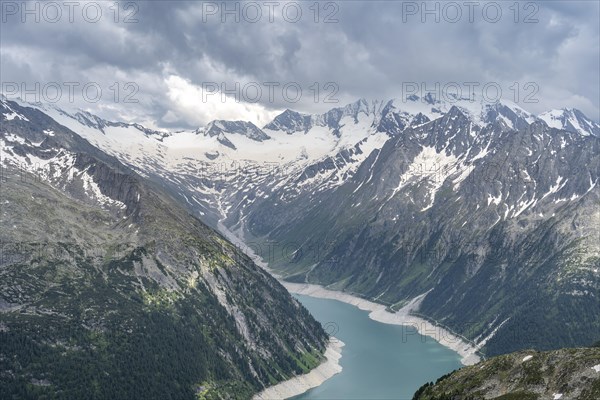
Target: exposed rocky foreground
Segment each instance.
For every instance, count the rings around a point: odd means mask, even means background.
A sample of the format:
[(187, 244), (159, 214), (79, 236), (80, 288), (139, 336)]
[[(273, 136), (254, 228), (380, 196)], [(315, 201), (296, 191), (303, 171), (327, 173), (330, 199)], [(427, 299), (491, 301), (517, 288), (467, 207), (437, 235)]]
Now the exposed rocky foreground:
[(548, 352), (522, 351), (492, 358), (472, 366), (462, 368), (439, 379), (435, 384), (429, 383), (420, 388), (415, 394), (413, 400), (464, 400), (473, 399), (534, 400), (538, 399), (567, 400), (597, 400), (600, 396), (600, 348), (588, 348), (562, 349)]

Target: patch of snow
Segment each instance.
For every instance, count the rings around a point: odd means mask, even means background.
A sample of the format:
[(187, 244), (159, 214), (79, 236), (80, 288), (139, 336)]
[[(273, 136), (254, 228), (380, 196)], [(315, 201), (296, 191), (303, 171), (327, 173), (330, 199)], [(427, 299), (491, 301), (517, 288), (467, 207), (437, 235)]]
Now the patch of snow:
[(11, 121), (12, 120), (16, 118), (26, 121), (30, 121), (27, 118), (20, 114), (13, 111), (14, 112), (8, 113), (4, 113), (3, 115), (5, 120)]
[(524, 201), (520, 201), (518, 205), (519, 209), (514, 213), (513, 217), (517, 217), (518, 216), (527, 209), (531, 207), (531, 206), (535, 206), (537, 202), (537, 199), (533, 198), (528, 202)]
[(23, 145), (26, 143), (24, 139), (19, 136), (16, 135), (11, 133), (7, 133), (5, 136), (5, 138), (9, 141), (14, 143), (15, 142), (20, 144)]
[(564, 177), (558, 176), (556, 183), (549, 188), (549, 191), (542, 196), (541, 199), (543, 199), (549, 195), (552, 194), (556, 193), (562, 189), (566, 184), (569, 180), (567, 179), (562, 178)]
[(114, 206), (118, 207), (122, 209), (126, 208), (125, 204), (117, 200), (115, 200), (103, 194), (100, 189), (96, 182), (94, 181), (92, 176), (88, 174), (87, 170), (82, 172), (80, 176), (83, 183), (83, 187), (87, 194), (97, 200), (101, 205), (106, 206)]
[(498, 205), (500, 204), (502, 200), (502, 196), (501, 195), (497, 197), (490, 194), (488, 194), (487, 204), (488, 206), (492, 203), (496, 204), (494, 205)]
[(549, 127), (558, 129), (562, 129), (564, 127), (563, 126), (560, 120), (563, 115), (563, 110), (555, 110), (557, 109), (540, 114), (538, 117), (544, 121)]
[[(418, 155), (413, 160), (405, 174), (401, 176), (399, 184), (392, 193), (391, 198), (406, 185), (408, 181), (425, 182), (428, 186), (428, 191), (427, 195), (429, 202), (421, 211), (425, 211), (433, 206), (436, 193), (443, 185), (447, 178), (455, 173), (458, 160), (454, 155), (446, 155), (444, 150), (438, 153), (434, 147), (424, 147)], [(468, 175), (463, 169), (457, 179), (459, 181), (463, 179)]]
[(478, 348), (482, 348), (490, 339), (494, 337), (497, 332), (510, 318), (510, 317), (503, 321), (496, 327), (495, 327), (491, 333), (479, 342), (477, 342), (477, 344)]

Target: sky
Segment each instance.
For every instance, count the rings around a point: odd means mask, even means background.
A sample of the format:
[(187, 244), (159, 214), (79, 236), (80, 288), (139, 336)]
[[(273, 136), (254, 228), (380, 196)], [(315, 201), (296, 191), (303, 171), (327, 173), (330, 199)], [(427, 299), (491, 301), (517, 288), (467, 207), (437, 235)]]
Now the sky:
[(241, 1), (218, 2), (148, 1), (71, 1), (30, 2), (1, 0), (0, 77), (5, 96), (54, 104), (66, 108), (82, 108), (111, 120), (137, 122), (150, 127), (174, 130), (194, 129), (216, 119), (247, 120), (262, 126), (287, 108), (306, 113), (321, 113), (361, 98), (383, 100), (433, 92), (441, 99), (451, 99), (450, 94), (491, 100), (507, 99), (536, 114), (555, 108), (577, 108), (596, 121), (600, 120), (600, 10), (598, 1), (471, 1), (444, 2), (380, 1)]

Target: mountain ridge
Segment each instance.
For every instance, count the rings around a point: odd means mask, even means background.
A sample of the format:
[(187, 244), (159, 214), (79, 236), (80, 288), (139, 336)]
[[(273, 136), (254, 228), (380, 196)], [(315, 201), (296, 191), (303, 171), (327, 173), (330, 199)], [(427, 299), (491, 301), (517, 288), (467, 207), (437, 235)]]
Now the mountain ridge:
[[(260, 143), (229, 135), (237, 150), (207, 146), (204, 141), (192, 146), (183, 132), (179, 143), (171, 136), (158, 146), (148, 140), (134, 142), (131, 153), (123, 141), (112, 143), (107, 136), (84, 129), (70, 120), (60, 120), (97, 145), (161, 185), (214, 228), (221, 223), (259, 248), (279, 242), (278, 254), (266, 254), (269, 264), (290, 281), (320, 284), (331, 289), (348, 291), (397, 309), (412, 298), (427, 293), (419, 312), (471, 340), (491, 337), (484, 350), (494, 354), (536, 346), (542, 349), (588, 344), (600, 321), (600, 315), (582, 313), (582, 309), (595, 309), (598, 300), (600, 223), (598, 138), (549, 127), (547, 123), (508, 103), (482, 107), (469, 103), (443, 107), (430, 96), (425, 110), (417, 97), (408, 100), (409, 113), (393, 101), (369, 103), (360, 101), (344, 109), (333, 109), (330, 126), (313, 126), (307, 131), (292, 117), (289, 129), (301, 126), (298, 135), (289, 135), (285, 128), (267, 131), (271, 138)], [(554, 326), (567, 323), (580, 328), (558, 333)], [(547, 317), (542, 310), (550, 303), (561, 313)], [(545, 327), (540, 335), (536, 327)]]
[[(385, 101), (360, 99), (342, 106), (333, 108), (324, 113), (308, 114), (289, 109), (285, 109), (272, 120), (260, 128), (250, 121), (240, 121), (214, 120), (194, 131), (210, 136), (217, 136), (221, 133), (239, 134), (245, 135), (254, 140), (261, 141), (271, 139), (263, 130), (283, 130), (290, 134), (301, 131), (305, 133), (314, 126), (324, 126), (334, 131), (338, 128), (339, 120), (345, 116), (350, 116), (357, 120), (357, 116), (362, 113), (368, 115), (381, 109), (382, 119), (397, 109), (404, 113), (408, 112), (429, 119), (433, 116), (440, 117), (454, 107), (458, 107), (462, 112), (472, 113), (487, 124), (498, 118), (503, 118), (512, 127), (519, 129), (524, 127), (524, 121), (528, 124), (536, 120), (542, 121), (550, 127), (586, 135), (591, 134), (600, 138), (600, 123), (589, 118), (582, 112), (575, 108), (554, 109), (535, 115), (526, 111), (512, 101), (501, 99), (494, 102), (487, 102), (483, 99), (463, 98), (448, 95), (452, 100), (437, 100), (432, 91), (421, 97), (416, 95), (408, 96), (404, 99), (395, 98)], [(165, 130), (154, 130), (137, 123), (107, 120), (84, 110), (78, 109), (70, 113), (58, 107), (53, 108), (83, 123), (101, 130), (106, 126), (134, 126), (144, 134), (165, 137), (182, 132), (169, 132)], [(45, 107), (43, 103), (28, 103), (16, 98), (22, 105)], [(418, 108), (415, 112), (415, 107), (424, 106), (424, 108)], [(3, 94), (2, 99), (8, 100)], [(401, 105), (407, 105), (405, 110)]]

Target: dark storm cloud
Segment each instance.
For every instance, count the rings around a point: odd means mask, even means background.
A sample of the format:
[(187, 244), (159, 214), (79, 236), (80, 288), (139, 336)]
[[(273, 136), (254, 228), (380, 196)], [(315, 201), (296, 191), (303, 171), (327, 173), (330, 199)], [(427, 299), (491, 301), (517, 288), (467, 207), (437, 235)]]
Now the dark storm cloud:
[[(21, 21), (20, 15), (6, 15), (4, 7), (1, 35), (2, 81), (31, 82), (65, 81), (98, 82), (104, 88), (116, 82), (136, 82), (140, 104), (103, 104), (103, 111), (124, 118), (140, 118), (167, 127), (192, 127), (208, 118), (209, 111), (195, 118), (189, 107), (187, 113), (182, 110), (184, 99), (174, 93), (173, 82), (183, 82), (197, 88), (208, 82), (226, 83), (229, 88), (251, 82), (296, 82), (305, 90), (298, 103), (289, 103), (278, 90), (272, 102), (265, 93), (254, 106), (269, 111), (292, 108), (310, 112), (325, 111), (336, 104), (324, 104), (322, 95), (317, 102), (309, 88), (316, 82), (321, 86), (334, 81), (340, 91), (334, 96), (342, 103), (361, 97), (384, 99), (401, 96), (403, 82), (427, 83), (428, 88), (452, 82), (498, 82), (503, 88), (505, 97), (515, 100), (506, 91), (512, 83), (534, 82), (539, 86), (538, 103), (520, 105), (534, 112), (561, 107), (576, 107), (599, 120), (599, 27), (597, 2), (520, 2), (517, 23), (511, 2), (497, 2), (503, 13), (499, 21), (493, 22), (481, 12), (487, 3), (478, 3), (471, 22), (464, 2), (457, 2), (463, 15), (453, 24), (442, 12), (439, 23), (432, 14), (423, 15), (422, 2), (355, 1), (334, 3), (339, 8), (333, 17), (339, 22), (323, 23), (323, 18), (336, 9), (325, 2), (320, 3), (319, 23), (314, 22), (313, 2), (301, 3), (303, 17), (296, 23), (282, 19), (283, 1), (275, 9), (274, 22), (268, 22), (266, 6), (260, 1), (263, 17), (256, 23), (247, 22), (242, 14), (239, 23), (230, 14), (223, 24), (220, 12), (208, 15), (207, 10), (223, 2), (136, 2), (135, 23), (123, 23), (123, 18), (135, 8), (121, 9), (117, 24), (108, 3), (103, 3), (104, 15), (97, 23), (89, 23), (76, 12), (73, 24), (65, 17), (56, 23)], [(524, 23), (524, 18), (533, 11), (538, 22)], [(426, 7), (433, 8), (437, 3), (429, 2)], [(440, 11), (447, 4), (439, 3)], [(230, 1), (226, 7), (236, 7)], [(182, 80), (168, 79), (175, 76)]]

